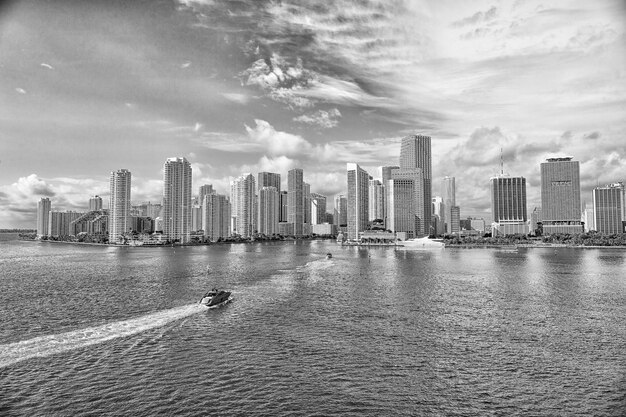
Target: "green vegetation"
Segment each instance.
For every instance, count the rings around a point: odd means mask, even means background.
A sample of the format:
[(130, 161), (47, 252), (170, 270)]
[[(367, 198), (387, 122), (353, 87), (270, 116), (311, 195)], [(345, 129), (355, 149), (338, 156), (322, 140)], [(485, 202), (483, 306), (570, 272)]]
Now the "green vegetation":
[(491, 237), (473, 236), (462, 236), (444, 237), (443, 242), (448, 246), (509, 246), (514, 245), (521, 246), (528, 245), (591, 246), (600, 246), (604, 247), (619, 246), (626, 246), (626, 234), (615, 234), (607, 235), (596, 232), (590, 232), (579, 234), (557, 234), (539, 237), (530, 237), (526, 235), (512, 235)]

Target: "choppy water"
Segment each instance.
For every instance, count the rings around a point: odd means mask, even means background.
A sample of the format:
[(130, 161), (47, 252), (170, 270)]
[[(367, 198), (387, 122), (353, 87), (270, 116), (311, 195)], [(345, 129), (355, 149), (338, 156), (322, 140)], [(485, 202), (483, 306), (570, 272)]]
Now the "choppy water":
[[(532, 249), (512, 253), (491, 249), (453, 249), (411, 252), (338, 246), (323, 241), (177, 248), (118, 248), (14, 241), (0, 243), (0, 415), (405, 415), (542, 415), (621, 416), (626, 408), (626, 250)], [(233, 291), (235, 302), (210, 311), (195, 304), (204, 291), (215, 283)], [(211, 268), (210, 283), (203, 277), (207, 264)], [(328, 250), (335, 256), (330, 260), (323, 259)]]

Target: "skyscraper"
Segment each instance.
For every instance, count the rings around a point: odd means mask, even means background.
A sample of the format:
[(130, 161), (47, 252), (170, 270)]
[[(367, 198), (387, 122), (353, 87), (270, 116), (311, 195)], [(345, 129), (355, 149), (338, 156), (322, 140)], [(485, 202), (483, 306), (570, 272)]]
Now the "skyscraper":
[(424, 193), (423, 190), (424, 183), (422, 170), (419, 168), (406, 169), (400, 168), (392, 172), (392, 179), (387, 182), (386, 189), (386, 228), (395, 232), (402, 232), (406, 233), (407, 238), (413, 238), (425, 235), (423, 230), (428, 230), (430, 225), (430, 219), (425, 226), (426, 219), (423, 212), (424, 208), (422, 201)]
[(560, 158), (548, 158), (547, 162), (541, 163), (541, 190), (543, 234), (548, 235), (556, 233), (567, 233), (571, 234), (582, 233), (580, 190), (579, 161), (572, 161), (573, 157), (562, 157)]
[(198, 196), (198, 202), (200, 206), (204, 200), (204, 196), (207, 195), (212, 194), (216, 194), (216, 192), (213, 188), (212, 184), (205, 184), (199, 187)]
[(435, 235), (441, 235), (445, 233), (445, 223), (443, 220), (444, 214), (444, 210), (445, 206), (444, 206), (442, 197), (438, 196), (432, 197), (432, 212), (433, 220), (435, 223)]
[(443, 202), (444, 207), (442, 220), (445, 226), (444, 234), (448, 233), (452, 233), (451, 214), (452, 207), (456, 206), (455, 193), (455, 177), (451, 177), (445, 176), (442, 181), (442, 187), (441, 191)]
[(202, 209), (202, 228), (204, 236), (215, 242), (230, 236), (231, 209), (231, 205), (226, 196), (214, 193), (204, 194), (203, 200), (201, 205)]
[(315, 225), (322, 224), (326, 222), (326, 197), (320, 194), (316, 193), (311, 193), (311, 224)]
[(184, 158), (179, 158), (175, 157), (167, 159), (164, 165), (163, 210), (163, 233), (166, 239), (173, 242), (188, 243), (190, 240), (192, 197), (192, 171), (191, 164)]
[(257, 182), (258, 191), (264, 187), (275, 187), (279, 194), (281, 191), (281, 178), (280, 174), (276, 173), (266, 172), (259, 172), (257, 178), (258, 176), (258, 184)]
[(270, 236), (278, 233), (280, 195), (277, 189), (272, 186), (265, 186), (259, 189), (258, 201), (258, 232)]
[(626, 212), (625, 199), (625, 189), (623, 183), (615, 183), (593, 189), (592, 193), (593, 201), (593, 208), (595, 220), (595, 230), (605, 234), (625, 233)]
[(393, 171), (398, 169), (401, 167), (397, 166), (382, 166), (381, 168), (382, 180), (382, 184), (385, 185), (391, 179), (391, 175)]
[(369, 181), (369, 220), (372, 221), (378, 219), (384, 220), (385, 216), (384, 203), (384, 186), (379, 180), (371, 179)]
[(110, 179), (110, 199), (109, 222), (109, 243), (114, 244), (123, 243), (124, 235), (129, 232), (131, 227), (130, 222), (131, 198), (131, 172), (125, 169), (111, 172)]
[(303, 236), (304, 220), (305, 216), (304, 203), (305, 200), (304, 191), (303, 170), (299, 168), (294, 168), (288, 172), (288, 223), (293, 224), (293, 234), (296, 236)]
[(525, 234), (529, 232), (526, 197), (526, 181), (524, 177), (512, 177), (502, 174), (497, 176), (490, 178), (491, 202), (491, 208), (493, 217), (492, 232), (494, 236), (498, 235)]
[(347, 187), (348, 191), (347, 198), (347, 235), (348, 239), (358, 240), (359, 233), (366, 230), (368, 226), (369, 212), (369, 174), (355, 163), (347, 163)]
[(431, 137), (422, 135), (411, 135), (402, 139), (400, 157), (400, 170), (417, 168), (421, 169), (423, 178), (423, 184), (421, 188), (423, 189), (423, 196), (415, 195), (419, 200), (417, 204), (423, 206), (416, 211), (421, 216), (418, 234), (422, 236), (430, 234), (432, 187), (432, 165), (431, 142)]
[(94, 211), (101, 210), (103, 206), (103, 202), (101, 197), (97, 195), (95, 195), (89, 199), (89, 211)]
[(257, 229), (257, 217), (256, 182), (254, 176), (249, 173), (245, 173), (233, 181), (231, 185), (232, 192), (233, 210), (237, 211), (233, 214), (236, 218), (235, 225), (235, 232), (245, 238), (252, 237)]
[(334, 222), (337, 227), (347, 227), (347, 199), (345, 195), (336, 195), (334, 202)]
[(43, 237), (49, 235), (49, 214), (51, 210), (51, 201), (46, 197), (40, 199), (38, 203), (37, 210), (37, 237)]

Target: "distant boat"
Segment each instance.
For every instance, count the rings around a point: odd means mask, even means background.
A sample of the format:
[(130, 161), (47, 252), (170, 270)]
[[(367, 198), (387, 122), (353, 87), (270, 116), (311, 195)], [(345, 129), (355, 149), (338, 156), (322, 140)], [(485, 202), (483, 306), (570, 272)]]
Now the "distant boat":
[(332, 258), (332, 254), (330, 252), (326, 254), (326, 259), (330, 259)]
[(439, 248), (442, 249), (446, 246), (443, 242), (431, 239), (427, 237), (410, 239), (398, 243), (398, 247), (401, 249), (405, 249), (409, 250), (414, 249), (435, 249)]
[(205, 305), (208, 307), (213, 307), (217, 306), (221, 304), (225, 304), (232, 301), (231, 292), (220, 290), (213, 288), (204, 295), (200, 301), (200, 304)]

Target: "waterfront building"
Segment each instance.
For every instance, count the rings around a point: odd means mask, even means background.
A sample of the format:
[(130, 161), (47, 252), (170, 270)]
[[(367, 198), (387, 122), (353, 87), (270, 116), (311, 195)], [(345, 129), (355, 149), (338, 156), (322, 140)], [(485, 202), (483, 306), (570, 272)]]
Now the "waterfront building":
[(334, 202), (334, 211), (333, 215), (334, 219), (334, 224), (338, 227), (347, 227), (347, 199), (345, 195), (336, 195)]
[(382, 182), (383, 185), (386, 185), (389, 180), (391, 180), (391, 176), (393, 171), (398, 169), (401, 167), (397, 166), (382, 166), (381, 168)]
[(432, 211), (433, 215), (434, 231), (433, 235), (437, 236), (445, 234), (444, 210), (445, 208), (443, 201), (443, 198), (439, 196), (432, 197)]
[(326, 205), (327, 201), (326, 196), (316, 193), (311, 193), (311, 225), (318, 225), (326, 223)]
[(192, 169), (191, 164), (184, 158), (175, 157), (167, 159), (164, 165), (163, 208), (163, 235), (166, 240), (172, 242), (188, 243), (190, 240), (192, 197)]
[(162, 204), (153, 204), (150, 202), (146, 202), (148, 203), (145, 203), (146, 208), (145, 215), (150, 218), (155, 219), (161, 216), (162, 206)]
[(235, 228), (234, 232), (240, 236), (246, 238), (252, 237), (257, 229), (257, 214), (256, 181), (253, 175), (249, 173), (245, 173), (234, 180), (231, 188), (233, 191), (232, 199), (233, 209), (237, 211), (234, 213), (235, 220)]
[(264, 187), (274, 187), (280, 195), (281, 191), (281, 177), (279, 173), (264, 172), (260, 172), (257, 176), (258, 180), (257, 184), (258, 190), (262, 189)]
[(231, 204), (226, 196), (214, 193), (204, 194), (202, 204), (202, 229), (205, 237), (214, 242), (226, 238), (231, 234), (230, 230), (231, 222)]
[(83, 214), (74, 220), (70, 221), (68, 234), (76, 236), (80, 233), (86, 233), (90, 235), (99, 235), (104, 236), (109, 229), (108, 224), (108, 220), (109, 218), (107, 210), (100, 209), (98, 210), (94, 210)]
[(89, 199), (89, 206), (88, 204), (89, 211), (93, 211), (102, 210), (103, 206), (103, 201), (101, 197), (97, 195), (95, 195)]
[(280, 195), (277, 189), (273, 186), (265, 186), (259, 189), (258, 200), (258, 229), (259, 233), (271, 236), (278, 233), (279, 215)]
[(367, 230), (369, 217), (369, 174), (356, 163), (347, 163), (347, 223), (348, 239), (357, 240), (360, 232)]
[(383, 184), (378, 180), (374, 179), (370, 179), (368, 185), (369, 197), (369, 222), (377, 219), (385, 220), (384, 200), (385, 192)]
[[(198, 198), (192, 198), (191, 219), (191, 231), (197, 231), (202, 230), (202, 209), (201, 200)], [(203, 199), (206, 194), (204, 194), (202, 198)]]
[(311, 198), (310, 184), (303, 182), (303, 198), (304, 216), (303, 231), (303, 235), (307, 236), (311, 234), (311, 221), (312, 223), (311, 215), (311, 211), (312, 207)]
[(626, 223), (625, 188), (623, 183), (620, 182), (594, 188), (592, 192), (593, 204), (593, 209), (595, 216), (595, 227), (598, 232), (605, 234), (613, 234), (626, 232), (625, 227)]
[(109, 227), (109, 243), (113, 244), (122, 243), (124, 240), (124, 235), (130, 231), (131, 191), (131, 172), (126, 169), (121, 169), (116, 171), (112, 171), (110, 177), (110, 204), (108, 225)]
[(304, 205), (305, 199), (304, 191), (303, 170), (298, 167), (288, 171), (288, 223), (293, 224), (293, 234), (297, 237), (302, 236), (304, 231), (305, 213)]
[(485, 221), (483, 218), (470, 218), (470, 226), (471, 230), (475, 230), (481, 234), (484, 234), (486, 230), (486, 226)]
[(513, 177), (503, 174), (490, 178), (491, 204), (491, 209), (493, 217), (492, 230), (492, 236), (519, 234), (527, 234), (529, 227), (527, 223), (526, 181), (524, 177)]
[(597, 230), (595, 226), (595, 217), (593, 205), (589, 207), (586, 203), (582, 215), (582, 219), (581, 219), (584, 224), (584, 231), (586, 232), (595, 231)]
[(534, 235), (536, 235), (540, 233), (540, 228), (542, 220), (541, 217), (541, 208), (539, 207), (534, 207), (533, 211), (531, 212), (530, 219), (530, 233)]
[(204, 196), (207, 195), (216, 194), (216, 192), (213, 188), (212, 184), (205, 184), (201, 186), (200, 186), (198, 190), (198, 201), (200, 206), (204, 200)]
[(294, 234), (293, 223), (283, 222), (279, 222), (279, 234), (282, 236), (293, 236)]
[(430, 218), (427, 223), (423, 213), (424, 206), (422, 203), (424, 197), (423, 188), (424, 184), (422, 171), (420, 168), (406, 169), (400, 168), (392, 172), (392, 179), (388, 181), (385, 188), (386, 192), (385, 200), (387, 206), (385, 210), (387, 215), (386, 224), (386, 228), (397, 233), (404, 233), (407, 239), (424, 236), (424, 230), (429, 229), (430, 223)]
[(422, 177), (421, 193), (414, 196), (418, 199), (417, 203), (416, 212), (420, 219), (418, 232), (418, 236), (425, 236), (430, 234), (430, 230), (432, 197), (432, 166), (431, 137), (423, 135), (411, 135), (402, 139), (400, 157), (400, 170), (413, 169), (421, 169)]
[(286, 191), (281, 191), (280, 194), (280, 209), (279, 222), (287, 222), (288, 216), (288, 192)]
[(455, 187), (455, 177), (445, 176), (442, 181), (441, 193), (443, 201), (444, 210), (443, 211), (442, 221), (445, 227), (443, 234), (448, 234), (452, 233), (451, 214), (452, 207), (456, 206)]
[(316, 224), (312, 225), (312, 233), (319, 236), (335, 236), (337, 230), (336, 225), (329, 223), (322, 223), (320, 224)]
[(49, 198), (43, 196), (38, 203), (37, 208), (37, 237), (43, 237), (49, 235), (49, 217), (51, 210), (51, 202)]
[(459, 234), (460, 232), (460, 207), (458, 206), (453, 206), (450, 211), (450, 215), (451, 233), (454, 234)]
[(55, 211), (49, 211), (49, 227), (48, 236), (57, 237), (72, 236), (71, 223), (85, 214), (81, 212), (67, 211), (63, 212)]
[(541, 193), (543, 234), (548, 235), (556, 233), (564, 233), (571, 234), (582, 233), (583, 229), (581, 221), (580, 178), (578, 161), (573, 161), (571, 157), (561, 157), (559, 158), (550, 158), (545, 162), (541, 164)]

